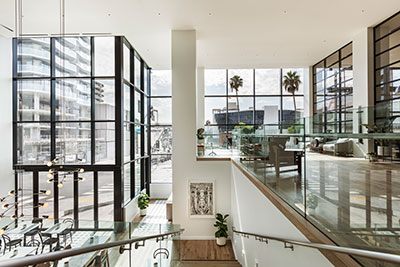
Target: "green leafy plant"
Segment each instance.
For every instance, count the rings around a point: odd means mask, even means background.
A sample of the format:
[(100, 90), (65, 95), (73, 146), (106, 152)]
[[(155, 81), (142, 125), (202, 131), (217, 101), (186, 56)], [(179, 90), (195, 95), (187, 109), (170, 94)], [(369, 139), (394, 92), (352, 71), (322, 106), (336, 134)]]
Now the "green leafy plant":
[(149, 205), (149, 198), (147, 194), (142, 192), (141, 192), (138, 197), (138, 205), (139, 209), (144, 210), (142, 209), (146, 209)]
[(307, 196), (306, 200), (306, 204), (307, 208), (312, 209), (316, 209), (318, 205), (318, 197), (313, 193), (308, 193)]
[(294, 110), (296, 113), (296, 105), (295, 94), (299, 89), (300, 84), (302, 83), (299, 76), (296, 71), (290, 71), (284, 76), (283, 85), (285, 89), (285, 90), (293, 95), (294, 106)]
[(238, 117), (238, 123), (240, 123), (240, 116), (239, 101), (238, 92), (240, 87), (243, 87), (243, 80), (240, 76), (236, 75), (234, 75), (234, 76), (230, 78), (229, 84), (232, 90), (234, 90), (236, 95), (237, 102), (237, 106), (238, 112), (237, 111)]
[[(387, 118), (381, 126), (380, 126), (376, 124), (362, 124), (363, 126), (367, 128), (367, 133), (389, 133), (391, 130), (394, 120), (398, 117), (392, 116), (388, 118)], [(379, 146), (386, 146), (388, 145), (388, 141), (389, 140), (376, 138), (375, 140)]]
[(249, 125), (244, 124), (246, 123), (239, 123), (239, 125), (237, 125), (233, 128), (239, 130), (240, 130), (241, 133), (245, 134), (249, 134), (254, 133), (256, 129), (254, 128), (256, 127)]
[(204, 134), (205, 130), (204, 128), (201, 128), (197, 129), (197, 135), (196, 133), (198, 140), (203, 140), (204, 138)]
[(287, 130), (289, 134), (293, 134), (300, 133), (301, 127), (299, 126), (294, 125), (290, 126)]
[(217, 214), (216, 215), (216, 221), (214, 225), (214, 227), (217, 227), (217, 231), (215, 233), (215, 237), (218, 238), (223, 237), (227, 238), (228, 236), (228, 227), (226, 223), (227, 221), (228, 214), (224, 215), (223, 215), (219, 213)]

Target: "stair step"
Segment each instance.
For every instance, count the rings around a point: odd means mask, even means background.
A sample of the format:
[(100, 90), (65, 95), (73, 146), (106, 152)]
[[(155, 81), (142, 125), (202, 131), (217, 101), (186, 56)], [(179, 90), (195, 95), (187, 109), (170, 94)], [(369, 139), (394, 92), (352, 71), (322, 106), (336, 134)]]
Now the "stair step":
[(179, 265), (179, 267), (241, 267), (240, 263), (237, 261), (181, 261)]

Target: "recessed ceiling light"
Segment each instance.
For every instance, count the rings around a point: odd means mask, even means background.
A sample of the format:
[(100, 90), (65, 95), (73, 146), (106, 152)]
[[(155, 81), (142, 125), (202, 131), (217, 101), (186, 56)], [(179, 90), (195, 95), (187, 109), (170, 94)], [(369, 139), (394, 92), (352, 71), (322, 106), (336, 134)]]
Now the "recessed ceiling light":
[(286, 9), (285, 11), (284, 9), (283, 14), (285, 14), (286, 16), (287, 12)]
[(362, 9), (361, 12), (364, 13), (365, 11), (366, 10)]
[(328, 42), (326, 41), (328, 40), (323, 40), (324, 43)]
[(213, 13), (209, 12), (208, 15), (211, 16), (212, 14)]
[(111, 14), (108, 14), (108, 16), (111, 16)]
[(158, 12), (158, 16), (162, 15), (160, 14), (162, 13)]

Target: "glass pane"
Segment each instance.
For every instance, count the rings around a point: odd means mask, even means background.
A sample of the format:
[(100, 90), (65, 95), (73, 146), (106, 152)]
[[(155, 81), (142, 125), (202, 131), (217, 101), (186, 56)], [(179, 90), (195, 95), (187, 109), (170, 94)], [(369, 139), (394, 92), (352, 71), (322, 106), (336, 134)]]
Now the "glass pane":
[(142, 160), (139, 160), (135, 161), (135, 197), (141, 190), (141, 164)]
[[(253, 93), (253, 70), (251, 69), (236, 69), (234, 70), (228, 70), (228, 85), (231, 78), (236, 75), (240, 76), (243, 80), (243, 87), (239, 87), (238, 94), (241, 95), (252, 95)], [(233, 89), (228, 86), (228, 94), (231, 95), (235, 95), (236, 93)]]
[(95, 82), (96, 93), (95, 98), (95, 120), (115, 120), (115, 87), (114, 80), (100, 80), (96, 79)]
[[(279, 122), (279, 118), (281, 110), (281, 101), (280, 97), (256, 97), (256, 105), (255, 105), (257, 114), (259, 112), (260, 112), (264, 115), (261, 117), (263, 121), (262, 123), (265, 124), (275, 124)], [(259, 124), (259, 121), (257, 121), (257, 124)]]
[(126, 123), (124, 123), (124, 162), (129, 162), (131, 159), (131, 130), (132, 124)]
[(149, 124), (149, 117), (148, 117), (150, 113), (149, 112), (148, 108), (149, 98), (147, 96), (143, 95), (144, 101), (143, 100), (144, 109), (143, 107), (144, 113), (144, 119), (143, 123), (145, 124)]
[(152, 70), (151, 75), (151, 95), (154, 96), (171, 96), (172, 94), (172, 84), (171, 71), (169, 70)]
[(227, 83), (226, 76), (226, 70), (205, 70), (204, 73), (205, 93), (205, 95), (226, 95), (226, 81)]
[(123, 76), (127, 81), (131, 82), (130, 77), (130, 51), (128, 47), (124, 44), (123, 53), (123, 72), (124, 70)]
[(256, 69), (255, 72), (255, 93), (258, 95), (280, 95), (280, 69)]
[(115, 72), (114, 73), (115, 63), (115, 55), (114, 48), (115, 44), (114, 37), (94, 37), (94, 53), (95, 63), (94, 76), (114, 76)]
[(152, 155), (151, 158), (151, 183), (172, 183), (172, 157), (169, 153), (168, 155)]
[[(301, 82), (298, 88), (298, 91), (295, 92), (295, 94), (300, 94), (300, 95), (304, 94), (304, 70), (302, 69), (283, 69), (283, 81), (285, 76), (289, 71), (296, 72), (299, 77)], [(283, 94), (286, 95), (291, 95), (291, 93), (289, 93), (283, 86)]]
[(141, 89), (141, 62), (137, 55), (136, 54), (134, 63), (135, 73), (135, 83), (134, 83), (137, 88)]
[(339, 58), (339, 52), (335, 52), (335, 53), (326, 58), (326, 67), (329, 68), (331, 67), (338, 62)]
[(341, 49), (341, 58), (344, 58), (351, 54), (352, 54), (352, 48), (353, 50), (352, 43), (350, 43), (350, 44), (346, 46)]
[(396, 29), (397, 29), (400, 24), (400, 16), (398, 15), (396, 16), (395, 16), (384, 23), (375, 28), (375, 40), (380, 38)]
[(129, 163), (124, 165), (124, 170), (123, 174), (124, 180), (124, 203), (127, 203), (131, 198), (131, 163)]
[(227, 101), (226, 97), (205, 97), (204, 102), (205, 100), (205, 125), (208, 122), (212, 124), (221, 124), (225, 125), (226, 124), (227, 108)]
[(67, 38), (55, 38), (55, 45), (56, 53), (55, 58), (56, 66), (56, 77), (68, 77), (85, 76), (87, 77), (91, 75), (91, 64), (90, 41), (90, 37), (69, 37)]
[(115, 122), (96, 122), (95, 141), (95, 164), (115, 164)]
[(228, 99), (228, 124), (236, 124), (240, 123), (249, 124), (253, 124), (254, 105), (253, 101), (254, 97), (241, 97), (237, 98), (235, 97), (231, 97), (229, 98)]
[(158, 124), (172, 124), (172, 108), (171, 104), (172, 102), (171, 98), (152, 98), (151, 101), (151, 124), (157, 125)]
[(41, 77), (50, 76), (50, 38), (17, 38), (17, 77)]
[(18, 121), (50, 121), (50, 81), (46, 80), (19, 80), (18, 83), (18, 92), (17, 107), (18, 111), (17, 118)]
[(80, 181), (79, 182), (79, 197), (78, 201), (79, 205), (79, 215), (78, 215), (80, 220), (94, 220), (94, 201), (93, 178), (93, 172), (85, 172), (83, 173), (79, 173), (79, 178), (84, 178), (84, 180)]
[(143, 79), (144, 83), (143, 88), (144, 93), (149, 94), (149, 70), (147, 65), (145, 63), (144, 65), (144, 75)]
[(99, 218), (103, 221), (113, 221), (114, 219), (114, 177), (113, 172), (98, 172), (99, 196)]
[(22, 123), (17, 125), (17, 160), (18, 164), (25, 164), (29, 165), (36, 164), (44, 164), (51, 160), (50, 157), (50, 123)]
[(135, 112), (134, 113), (135, 117), (135, 121), (136, 123), (140, 123), (142, 122), (141, 119), (141, 96), (142, 94), (135, 90), (135, 106), (134, 104)]
[(148, 147), (149, 137), (148, 139), (150, 127), (148, 126), (144, 126), (144, 143), (143, 152), (145, 156), (149, 155)]
[(138, 125), (135, 125), (135, 158), (141, 157), (141, 129), (142, 127)]
[[(19, 200), (19, 206), (18, 204), (19, 211), (27, 217), (33, 217), (33, 209), (32, 205), (33, 197), (33, 173), (31, 172), (18, 171), (18, 182), (21, 186), (23, 183), (23, 192), (20, 192), (23, 194)], [(47, 172), (46, 175), (47, 177)]]
[(91, 120), (91, 87), (89, 79), (81, 79), (77, 80), (73, 79), (65, 79), (61, 80), (56, 80), (56, 120)]
[(68, 218), (72, 218), (73, 216), (74, 201), (73, 200), (73, 192), (74, 194), (73, 185), (74, 176), (72, 173), (70, 174), (66, 172), (60, 172), (58, 176), (58, 187), (59, 195), (63, 197), (59, 197), (59, 218), (63, 219)]
[(304, 97), (295, 97), (295, 99), (292, 98), (294, 97), (283, 97), (283, 102), (282, 121), (285, 122), (290, 122), (296, 120), (294, 119), (302, 118), (304, 113)]
[(90, 164), (91, 160), (91, 128), (90, 123), (56, 123), (56, 157), (60, 159), (60, 164)]
[(124, 120), (127, 121), (131, 121), (131, 87), (126, 84), (124, 84)]
[(168, 127), (152, 126), (151, 129), (151, 153), (154, 154), (160, 153), (158, 154), (172, 153), (172, 127)]
[[(40, 193), (39, 196), (39, 203), (47, 203), (48, 205), (47, 207), (43, 206), (39, 208), (39, 216), (53, 216), (54, 212), (54, 194), (53, 189), (54, 183), (50, 183), (46, 181), (50, 178), (48, 178), (48, 172), (39, 172), (39, 189), (40, 191), (44, 190), (44, 192), (49, 192), (47, 193)], [(28, 200), (24, 203), (32, 205), (33, 203), (33, 198), (29, 199), (25, 199)], [(28, 190), (31, 189), (32, 191), (32, 178), (30, 178)], [(25, 214), (25, 216), (33, 217), (32, 208), (33, 207), (30, 207), (31, 211), (29, 214)], [(25, 190), (26, 186), (26, 182), (24, 180), (23, 189)], [(29, 191), (28, 191), (30, 193), (34, 193)]]
[(375, 57), (376, 59), (376, 68), (378, 68), (392, 64), (400, 60), (400, 47), (397, 47), (393, 49), (380, 55)]

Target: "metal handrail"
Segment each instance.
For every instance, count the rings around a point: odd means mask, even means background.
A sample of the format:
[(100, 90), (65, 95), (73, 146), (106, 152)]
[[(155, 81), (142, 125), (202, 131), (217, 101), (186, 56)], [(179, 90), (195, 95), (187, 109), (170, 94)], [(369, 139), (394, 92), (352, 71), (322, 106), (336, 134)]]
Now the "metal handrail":
[(233, 229), (233, 232), (240, 235), (248, 238), (252, 235), (258, 241), (268, 243), (268, 240), (272, 240), (277, 241), (284, 243), (285, 248), (290, 248), (294, 250), (293, 246), (287, 246), (287, 244), (313, 248), (327, 250), (340, 253), (369, 258), (371, 259), (385, 261), (400, 264), (400, 255), (393, 254), (373, 251), (367, 250), (336, 246), (317, 243), (311, 243), (275, 237), (262, 235), (251, 233), (239, 231)]
[(53, 252), (21, 258), (10, 259), (2, 261), (0, 261), (0, 266), (9, 267), (29, 266), (46, 262), (51, 262), (58, 261), (64, 258), (70, 257), (92, 252), (99, 251), (110, 248), (122, 246), (147, 240), (152, 239), (163, 240), (161, 239), (167, 236), (179, 234), (185, 230), (181, 229), (178, 231), (170, 232), (162, 234), (148, 236), (124, 240), (109, 242), (110, 243), (101, 244), (78, 248), (73, 248), (60, 251)]

